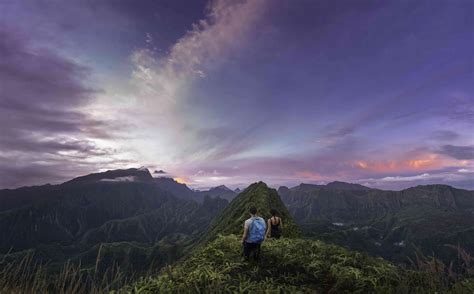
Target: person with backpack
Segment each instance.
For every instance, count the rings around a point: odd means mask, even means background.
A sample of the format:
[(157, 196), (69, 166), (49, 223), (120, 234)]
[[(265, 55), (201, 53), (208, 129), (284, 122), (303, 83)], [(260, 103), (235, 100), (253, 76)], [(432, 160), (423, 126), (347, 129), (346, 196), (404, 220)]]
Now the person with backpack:
[(242, 238), (243, 249), (243, 253), (245, 260), (249, 260), (251, 256), (258, 262), (260, 255), (260, 247), (265, 238), (266, 226), (264, 219), (257, 215), (258, 212), (256, 207), (251, 207), (249, 211), (251, 217), (244, 222), (244, 232)]
[(268, 221), (266, 236), (267, 239), (269, 237), (279, 239), (281, 236), (281, 234), (283, 227), (282, 219), (281, 218), (277, 216), (277, 212), (276, 209), (271, 209), (270, 212), (272, 216)]

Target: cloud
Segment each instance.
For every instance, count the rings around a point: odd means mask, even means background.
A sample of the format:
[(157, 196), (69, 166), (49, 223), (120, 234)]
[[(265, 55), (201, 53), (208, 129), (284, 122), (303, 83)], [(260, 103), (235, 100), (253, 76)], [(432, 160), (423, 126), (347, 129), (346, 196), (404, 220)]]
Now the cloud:
[(431, 177), (430, 174), (426, 173), (422, 174), (413, 176), (393, 176), (381, 178), (379, 181), (384, 182), (401, 182), (408, 181), (423, 180), (428, 179)]
[(456, 159), (463, 160), (469, 160), (474, 159), (474, 145), (462, 146), (448, 145), (444, 145), (440, 147), (440, 148), (437, 152), (451, 157)]
[(452, 141), (459, 138), (461, 136), (456, 132), (448, 130), (439, 130), (434, 132), (433, 131), (432, 138), (433, 138), (440, 141)]
[(368, 186), (376, 188), (400, 190), (418, 185), (439, 184), (454, 185), (455, 187), (474, 190), (474, 180), (473, 182), (474, 173), (467, 170), (455, 170), (448, 168), (447, 169), (435, 170), (428, 173), (405, 175), (396, 175), (377, 178), (368, 178), (355, 180), (355, 182)]
[(422, 155), (412, 159), (379, 160), (358, 160), (353, 163), (354, 167), (375, 173), (399, 172), (404, 171), (424, 170), (428, 170), (441, 167), (445, 163), (435, 155), (428, 154), (426, 155)]
[[(108, 127), (105, 122), (92, 119), (80, 109), (91, 102), (91, 96), (98, 91), (86, 85), (89, 69), (84, 67), (52, 50), (36, 46), (28, 34), (7, 26), (0, 29), (0, 56), (0, 77), (2, 90), (0, 100), (0, 155), (2, 162), (0, 169), (0, 187), (11, 187), (17, 184), (40, 184), (39, 180), (57, 181), (65, 176), (73, 176), (97, 167), (90, 162), (90, 158), (113, 154), (114, 150), (100, 146), (94, 139), (106, 137), (104, 129)], [(59, 166), (71, 165), (66, 174)]]
[(27, 40), (21, 37), (21, 33), (3, 28), (0, 32), (0, 52), (2, 56), (0, 63), (0, 77), (2, 81), (2, 94), (0, 102), (2, 133), (10, 135), (19, 134), (23, 130), (30, 132), (52, 131), (57, 132), (70, 132), (79, 131), (84, 127), (89, 127), (100, 122), (89, 122), (83, 123), (85, 116), (76, 109), (87, 103), (93, 90), (85, 86), (82, 81), (86, 78), (87, 69), (46, 49), (32, 47)]
[(181, 97), (177, 95), (180, 87), (196, 78), (205, 76), (206, 69), (214, 65), (241, 46), (243, 40), (261, 14), (264, 7), (265, 0), (230, 1), (226, 0), (211, 1), (207, 18), (193, 24), (192, 28), (170, 48), (169, 53), (164, 56), (157, 56), (153, 50), (145, 49), (138, 49), (132, 55), (132, 61), (135, 66), (133, 74), (133, 80), (142, 94), (142, 98), (156, 100), (167, 103), (177, 103)]
[[(147, 1), (139, 4), (104, 2), (100, 4), (46, 5), (40, 1), (37, 5), (11, 4), (6, 22), (32, 29), (20, 32), (6, 26), (1, 33), (1, 64), (2, 96), (0, 100), (0, 157), (7, 168), (0, 168), (0, 187), (18, 182), (11, 176), (24, 174), (25, 183), (39, 183), (99, 169), (121, 167), (131, 163), (164, 170), (193, 184), (235, 184), (264, 180), (272, 184), (290, 184), (305, 181), (357, 180), (374, 178), (375, 183), (390, 185), (425, 182), (423, 178), (409, 178), (429, 173), (431, 179), (447, 168), (453, 168), (445, 177), (468, 175), (472, 168), (469, 135), (473, 106), (469, 88), (460, 82), (458, 77), (467, 73), (465, 63), (457, 70), (452, 61), (433, 69), (430, 60), (443, 60), (432, 50), (422, 58), (411, 49), (389, 51), (393, 44), (403, 44), (396, 29), (389, 39), (375, 25), (370, 42), (357, 43), (366, 32), (333, 20), (341, 17), (351, 24), (375, 17), (380, 11), (364, 10), (365, 19), (311, 5), (290, 6), (263, 0), (216, 0), (210, 2), (204, 15), (196, 7), (203, 4), (199, 1), (185, 6)], [(425, 19), (412, 19), (416, 34), (425, 34), (418, 25), (438, 18), (431, 15)], [(445, 38), (462, 35), (448, 33), (458, 31), (454, 26), (440, 41), (458, 46)], [(340, 44), (348, 40), (355, 44), (349, 52)], [(459, 93), (450, 96), (451, 90), (443, 86), (453, 83)], [(381, 52), (374, 62), (373, 51)], [(440, 48), (433, 43), (425, 48)], [(95, 88), (91, 84), (100, 84), (100, 90)]]
[(133, 122), (134, 128), (140, 128), (150, 142), (155, 142), (154, 146), (161, 145), (160, 150), (156, 147), (150, 148), (140, 145), (140, 154), (148, 160), (159, 158), (173, 158), (174, 161), (167, 164), (184, 164), (191, 161), (216, 160), (238, 153), (249, 148), (253, 143), (247, 138), (258, 126), (253, 125), (246, 129), (227, 128), (232, 122), (213, 121), (213, 114), (209, 112), (209, 101), (198, 101), (193, 86), (201, 80), (207, 78), (208, 72), (216, 68), (246, 45), (248, 38), (264, 10), (266, 1), (262, 0), (232, 1), (219, 0), (212, 1), (208, 8), (207, 17), (193, 24), (192, 29), (174, 43), (166, 54), (145, 48), (135, 50), (130, 57), (134, 69), (131, 76), (131, 83), (136, 91), (134, 111), (140, 115), (134, 115), (129, 111), (126, 118)]

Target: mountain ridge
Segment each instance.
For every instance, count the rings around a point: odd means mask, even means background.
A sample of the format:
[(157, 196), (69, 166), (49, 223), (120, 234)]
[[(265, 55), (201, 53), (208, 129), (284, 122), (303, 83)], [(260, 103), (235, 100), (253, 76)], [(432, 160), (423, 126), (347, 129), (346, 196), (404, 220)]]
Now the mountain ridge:
[(283, 236), (291, 238), (299, 236), (300, 232), (298, 227), (290, 214), (278, 195), (276, 190), (268, 187), (265, 183), (260, 181), (250, 185), (228, 204), (221, 213), (212, 223), (210, 228), (204, 237), (204, 241), (210, 241), (217, 237), (217, 235), (240, 234), (243, 232), (243, 222), (250, 217), (249, 211), (250, 207), (255, 206), (258, 211), (258, 215), (263, 217), (265, 220), (271, 218), (270, 209), (276, 209), (284, 224)]
[(309, 186), (288, 188), (280, 187), (279, 194), (290, 212), (302, 229), (306, 237), (319, 239), (355, 250), (364, 251), (377, 256), (381, 256), (392, 261), (405, 264), (409, 262), (408, 257), (415, 260), (415, 246), (421, 252), (427, 255), (435, 254), (444, 261), (448, 262), (455, 258), (453, 251), (444, 244), (458, 244), (470, 252), (474, 252), (474, 231), (471, 224), (474, 223), (474, 191), (459, 189), (446, 185), (420, 185), (400, 191), (368, 190), (327, 189), (314, 186)]
[[(131, 289), (139, 289), (140, 293), (171, 292), (185, 292), (191, 290), (201, 293), (232, 293), (237, 292), (294, 293), (424, 293), (424, 291), (437, 291), (444, 286), (433, 283), (429, 275), (400, 268), (383, 259), (371, 257), (366, 254), (348, 250), (339, 246), (326, 244), (318, 240), (305, 240), (300, 238), (299, 230), (287, 211), (281, 208), (283, 204), (275, 189), (269, 188), (263, 181), (250, 185), (229, 204), (213, 222), (202, 243), (187, 256), (163, 271), (157, 276), (144, 280), (125, 288), (125, 292)], [(242, 222), (249, 217), (248, 208), (254, 205), (262, 212), (264, 219), (269, 216), (264, 214), (271, 206), (282, 209), (281, 215), (284, 221), (285, 227), (282, 239), (268, 239), (262, 244), (260, 262), (248, 263), (242, 260), (240, 237), (243, 229)], [(287, 227), (295, 226), (294, 232)]]
[(80, 184), (100, 181), (118, 179), (116, 178), (133, 177), (135, 178), (130, 181), (144, 181), (144, 182), (152, 180), (153, 178), (149, 170), (143, 167), (138, 168), (132, 168), (124, 169), (108, 170), (104, 172), (92, 173), (84, 176), (80, 176), (73, 179), (69, 181), (64, 182), (62, 185)]

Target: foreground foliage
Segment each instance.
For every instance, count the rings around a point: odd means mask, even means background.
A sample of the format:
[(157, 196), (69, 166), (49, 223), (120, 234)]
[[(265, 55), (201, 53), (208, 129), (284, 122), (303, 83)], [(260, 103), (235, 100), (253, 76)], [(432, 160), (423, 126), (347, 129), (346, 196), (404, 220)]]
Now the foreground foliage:
[(4, 264), (0, 270), (0, 293), (66, 293), (70, 294), (89, 293), (106, 293), (123, 286), (133, 280), (133, 275), (124, 273), (117, 265), (110, 266), (102, 274), (95, 270), (86, 270), (82, 269), (80, 264), (66, 263), (62, 266), (60, 271), (53, 274), (48, 271), (48, 265), (35, 263), (33, 255), (29, 254), (20, 259)]
[[(145, 279), (122, 290), (122, 292), (141, 293), (185, 293), (189, 292), (212, 293), (252, 292), (287, 293), (413, 293), (442, 292), (448, 290), (439, 279), (427, 272), (404, 270), (380, 258), (374, 258), (362, 253), (349, 251), (338, 246), (328, 245), (322, 242), (298, 239), (267, 240), (262, 247), (262, 260), (258, 263), (249, 263), (242, 261), (240, 244), (237, 235), (220, 236), (205, 247), (195, 252), (186, 260), (174, 267), (166, 267), (158, 277)], [(467, 292), (473, 281), (466, 280), (454, 286), (457, 293)]]

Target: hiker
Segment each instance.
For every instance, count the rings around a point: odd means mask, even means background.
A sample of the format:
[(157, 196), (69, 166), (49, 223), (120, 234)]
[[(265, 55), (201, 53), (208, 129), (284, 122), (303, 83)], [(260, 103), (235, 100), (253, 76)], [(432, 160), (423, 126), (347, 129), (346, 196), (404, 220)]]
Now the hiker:
[(277, 216), (277, 212), (276, 209), (271, 209), (270, 212), (272, 216), (267, 222), (267, 227), (266, 238), (270, 237), (273, 238), (279, 239), (281, 236), (281, 232), (283, 228), (283, 224), (281, 218)]
[(243, 251), (244, 256), (245, 260), (249, 260), (251, 256), (257, 261), (259, 260), (260, 250), (260, 244), (264, 241), (265, 237), (266, 227), (264, 219), (258, 216), (256, 207), (251, 207), (249, 211), (251, 216), (251, 217), (244, 222), (244, 232), (242, 237)]

